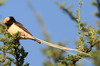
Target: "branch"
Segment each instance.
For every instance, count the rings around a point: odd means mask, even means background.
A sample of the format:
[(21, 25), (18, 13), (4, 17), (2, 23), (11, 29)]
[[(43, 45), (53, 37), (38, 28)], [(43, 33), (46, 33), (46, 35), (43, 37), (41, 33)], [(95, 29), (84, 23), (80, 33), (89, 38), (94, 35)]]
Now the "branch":
[(44, 20), (43, 19), (33, 6), (30, 0), (26, 0), (26, 2), (28, 6), (35, 16), (35, 17), (40, 25), (42, 32), (46, 41), (50, 42), (50, 40), (51, 40), (47, 30), (45, 24), (44, 25)]
[(72, 12), (67, 9), (63, 7), (61, 9), (65, 11), (69, 16), (71, 18), (78, 23), (77, 19), (76, 18), (72, 13)]
[[(100, 14), (100, 0), (96, 0), (98, 5), (98, 11)], [(99, 17), (100, 19), (100, 16)]]

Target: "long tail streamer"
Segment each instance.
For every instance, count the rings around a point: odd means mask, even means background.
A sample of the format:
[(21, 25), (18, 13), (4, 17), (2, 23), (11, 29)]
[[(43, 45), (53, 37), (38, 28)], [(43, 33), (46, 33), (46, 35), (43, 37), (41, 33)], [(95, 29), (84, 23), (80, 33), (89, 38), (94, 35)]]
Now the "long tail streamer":
[(89, 56), (91, 56), (91, 55), (81, 51), (77, 49), (73, 49), (71, 48), (65, 47), (55, 44), (53, 44), (49, 42), (47, 42), (43, 40), (36, 38), (41, 41), (41, 43), (45, 44), (52, 47), (60, 49), (66, 51), (70, 50), (79, 52)]

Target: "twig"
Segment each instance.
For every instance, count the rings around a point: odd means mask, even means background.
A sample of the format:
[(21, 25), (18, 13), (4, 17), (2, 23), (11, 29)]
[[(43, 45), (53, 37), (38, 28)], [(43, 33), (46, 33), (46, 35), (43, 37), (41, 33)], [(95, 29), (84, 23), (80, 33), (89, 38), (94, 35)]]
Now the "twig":
[(15, 57), (17, 64), (16, 62), (16, 66), (19, 66), (20, 65), (20, 61), (17, 59), (19, 59), (19, 55), (17, 51), (18, 48), (15, 47), (14, 50), (15, 48)]
[[(20, 66), (19, 56), (18, 51), (18, 47), (14, 47), (15, 53), (16, 65), (16, 66)], [(15, 44), (19, 43), (19, 41), (17, 40), (15, 40)]]
[(78, 23), (78, 22), (73, 14), (67, 9), (63, 7), (63, 8), (60, 9), (64, 10), (69, 16), (69, 17)]
[[(100, 0), (96, 0), (98, 5), (98, 11), (100, 14)], [(99, 17), (100, 19), (100, 16)]]
[(44, 36), (45, 40), (50, 41), (51, 40), (47, 30), (46, 29), (46, 25), (45, 27), (44, 21), (42, 17), (40, 15), (36, 10), (32, 4), (30, 0), (26, 0), (26, 2), (28, 6), (35, 16), (37, 20), (40, 25), (42, 32)]

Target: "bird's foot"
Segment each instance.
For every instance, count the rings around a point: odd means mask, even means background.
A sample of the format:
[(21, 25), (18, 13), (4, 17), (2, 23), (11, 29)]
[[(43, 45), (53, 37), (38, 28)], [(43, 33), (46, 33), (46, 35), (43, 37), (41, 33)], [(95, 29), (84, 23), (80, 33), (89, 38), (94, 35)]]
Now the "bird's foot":
[(20, 37), (21, 35), (21, 38), (25, 39), (25, 33), (23, 33), (25, 32), (21, 33)]

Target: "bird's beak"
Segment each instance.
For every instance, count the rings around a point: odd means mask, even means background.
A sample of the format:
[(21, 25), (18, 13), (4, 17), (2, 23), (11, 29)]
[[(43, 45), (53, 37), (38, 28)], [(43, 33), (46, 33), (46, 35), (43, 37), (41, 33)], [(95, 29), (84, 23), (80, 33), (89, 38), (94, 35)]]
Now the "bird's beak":
[(7, 24), (10, 19), (10, 17), (6, 17), (3, 22), (5, 24)]
[(5, 21), (2, 23), (6, 24), (9, 22)]

